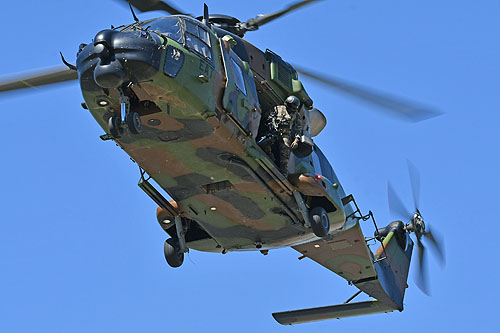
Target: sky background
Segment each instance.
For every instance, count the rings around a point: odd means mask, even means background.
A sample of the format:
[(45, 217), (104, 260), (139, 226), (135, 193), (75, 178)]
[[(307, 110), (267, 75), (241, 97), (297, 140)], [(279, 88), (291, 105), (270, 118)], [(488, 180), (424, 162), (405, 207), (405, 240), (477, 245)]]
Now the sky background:
[[(328, 126), (316, 140), (332, 164), (346, 192), (354, 194), (363, 212), (373, 211), (380, 226), (392, 221), (387, 204), (386, 184), (389, 179), (409, 207), (412, 201), (405, 158), (411, 159), (421, 173), (421, 210), (428, 224), (446, 238), (447, 266), (440, 267), (435, 259), (430, 262), (432, 297), (425, 296), (416, 286), (411, 273), (404, 312), (343, 319), (285, 327), (274, 322), (271, 312), (342, 303), (357, 290), (338, 276), (309, 260), (297, 261), (298, 253), (291, 249), (272, 250), (265, 258), (259, 252), (214, 254), (192, 251), (179, 270), (168, 267), (162, 254), (166, 235), (155, 220), (155, 204), (136, 186), (140, 172), (121, 149), (98, 138), (104, 132), (80, 105), (83, 100), (77, 83), (0, 96), (1, 125), (0, 256), (0, 332), (381, 332), (493, 331), (497, 320), (499, 294), (494, 284), (499, 275), (497, 242), (498, 222), (500, 90), (499, 1), (361, 0), (327, 0), (307, 7), (247, 34), (247, 39), (262, 49), (269, 48), (287, 61), (429, 105), (447, 114), (415, 125), (389, 118), (370, 107), (342, 97), (306, 78), (301, 79), (317, 107), (328, 116)], [(3, 1), (0, 16), (3, 28), (0, 40), (0, 75), (60, 64), (59, 50), (73, 63), (79, 43), (88, 43), (99, 30), (133, 21), (127, 8), (114, 1), (24, 1)], [(242, 20), (284, 8), (288, 1), (207, 1), (211, 12), (230, 14)], [(176, 1), (177, 6), (187, 12), (202, 15), (203, 1)], [(163, 13), (139, 14), (143, 20)], [(369, 236), (373, 232), (368, 223), (362, 226)]]

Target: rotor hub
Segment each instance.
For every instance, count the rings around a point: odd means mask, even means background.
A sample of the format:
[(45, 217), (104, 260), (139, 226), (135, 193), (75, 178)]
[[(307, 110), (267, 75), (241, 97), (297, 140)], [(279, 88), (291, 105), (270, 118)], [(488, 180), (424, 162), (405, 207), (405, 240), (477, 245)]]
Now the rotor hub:
[(407, 232), (412, 233), (410, 232), (414, 232), (418, 240), (425, 234), (426, 230), (425, 222), (424, 221), (419, 211), (418, 211), (416, 212), (415, 212), (413, 217), (409, 225), (407, 225)]

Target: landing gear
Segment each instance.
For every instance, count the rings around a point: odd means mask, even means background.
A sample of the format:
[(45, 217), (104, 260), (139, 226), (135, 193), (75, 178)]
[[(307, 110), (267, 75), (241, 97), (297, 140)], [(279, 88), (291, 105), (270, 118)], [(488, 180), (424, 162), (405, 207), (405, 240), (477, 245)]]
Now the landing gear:
[[(140, 134), (142, 130), (142, 125), (140, 117), (137, 112), (129, 112), (125, 118), (125, 122), (126, 126), (132, 134)], [(115, 138), (119, 138), (123, 134), (124, 130), (122, 123), (121, 117), (117, 116), (111, 116), (108, 121), (108, 125), (110, 134)]]
[(142, 125), (139, 114), (136, 112), (130, 112), (126, 115), (125, 119), (126, 125), (127, 123), (128, 128), (132, 134), (140, 134), (142, 129)]
[(119, 138), (123, 132), (123, 128), (121, 124), (121, 118), (117, 116), (111, 116), (108, 120), (108, 125), (110, 133), (114, 138)]
[(310, 219), (311, 227), (314, 233), (318, 237), (323, 237), (327, 236), (330, 228), (330, 224), (329, 219), (327, 213), (325, 209), (321, 207), (314, 207), (310, 212)]
[(174, 216), (175, 221), (176, 237), (173, 234), (173, 238), (167, 239), (164, 245), (164, 254), (167, 262), (170, 266), (174, 268), (179, 267), (182, 265), (184, 258), (184, 253), (189, 251), (186, 245), (185, 236), (186, 229), (182, 220), (181, 216)]
[(182, 251), (178, 240), (173, 238), (170, 238), (165, 241), (164, 246), (164, 254), (167, 262), (171, 267), (176, 268), (181, 266), (183, 262), (184, 258), (184, 252)]
[(123, 134), (124, 130), (123, 125), (129, 130), (131, 134), (140, 134), (142, 130), (142, 125), (140, 117), (138, 113), (130, 110), (130, 100), (122, 88), (119, 88), (120, 96), (119, 100), (121, 108), (120, 114), (117, 116), (116, 114), (110, 117), (108, 121), (108, 125), (110, 134), (115, 138), (119, 138)]

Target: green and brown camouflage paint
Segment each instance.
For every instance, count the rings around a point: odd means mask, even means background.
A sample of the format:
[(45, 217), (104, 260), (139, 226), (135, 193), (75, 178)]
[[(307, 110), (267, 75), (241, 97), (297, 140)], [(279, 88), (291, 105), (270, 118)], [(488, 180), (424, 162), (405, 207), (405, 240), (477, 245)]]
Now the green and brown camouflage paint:
[[(114, 141), (176, 201), (183, 217), (196, 221), (211, 237), (186, 244), (191, 248), (206, 251), (211, 251), (256, 249), (256, 243), (265, 248), (281, 247), (304, 242), (316, 238), (312, 233), (302, 226), (303, 221), (291, 191), (297, 189), (280, 175), (276, 168), (255, 142), (256, 130), (261, 112), (251, 69), (234, 54), (228, 42), (211, 34), (213, 56), (211, 62), (188, 50), (173, 40), (167, 39), (165, 46), (171, 45), (184, 53), (184, 64), (175, 78), (167, 76), (160, 70), (149, 81), (135, 84), (132, 88), (137, 98), (154, 107), (137, 108), (144, 128), (140, 135), (132, 135), (126, 132)], [(103, 91), (83, 91), (88, 109), (104, 130), (108, 131), (107, 120), (114, 114), (118, 114), (120, 108), (117, 89), (110, 89), (108, 93), (111, 104), (100, 108), (96, 101)], [(234, 58), (245, 71), (246, 95), (235, 87), (229, 63)], [(333, 222), (342, 223), (346, 218), (339, 201), (335, 199), (337, 210), (331, 213)], [(211, 184), (225, 183), (231, 186), (215, 191), (207, 191)], [(263, 182), (263, 187), (241, 164), (250, 168)], [(307, 167), (302, 159), (301, 171), (315, 172), (311, 164)], [(163, 53), (160, 68), (164, 67), (165, 55)], [(241, 163), (230, 163), (234, 159)], [(338, 193), (332, 197), (340, 198)]]

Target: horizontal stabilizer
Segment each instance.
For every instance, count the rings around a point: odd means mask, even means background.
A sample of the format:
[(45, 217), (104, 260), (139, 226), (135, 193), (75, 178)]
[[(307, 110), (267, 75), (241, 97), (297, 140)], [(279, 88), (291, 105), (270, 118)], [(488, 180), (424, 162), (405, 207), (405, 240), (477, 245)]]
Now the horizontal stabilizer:
[(281, 312), (277, 312), (272, 314), (276, 321), (283, 325), (287, 325), (331, 319), (338, 319), (348, 317), (371, 314), (391, 312), (395, 310), (394, 308), (376, 300), (368, 301), (354, 303), (349, 303), (330, 306), (312, 308)]

